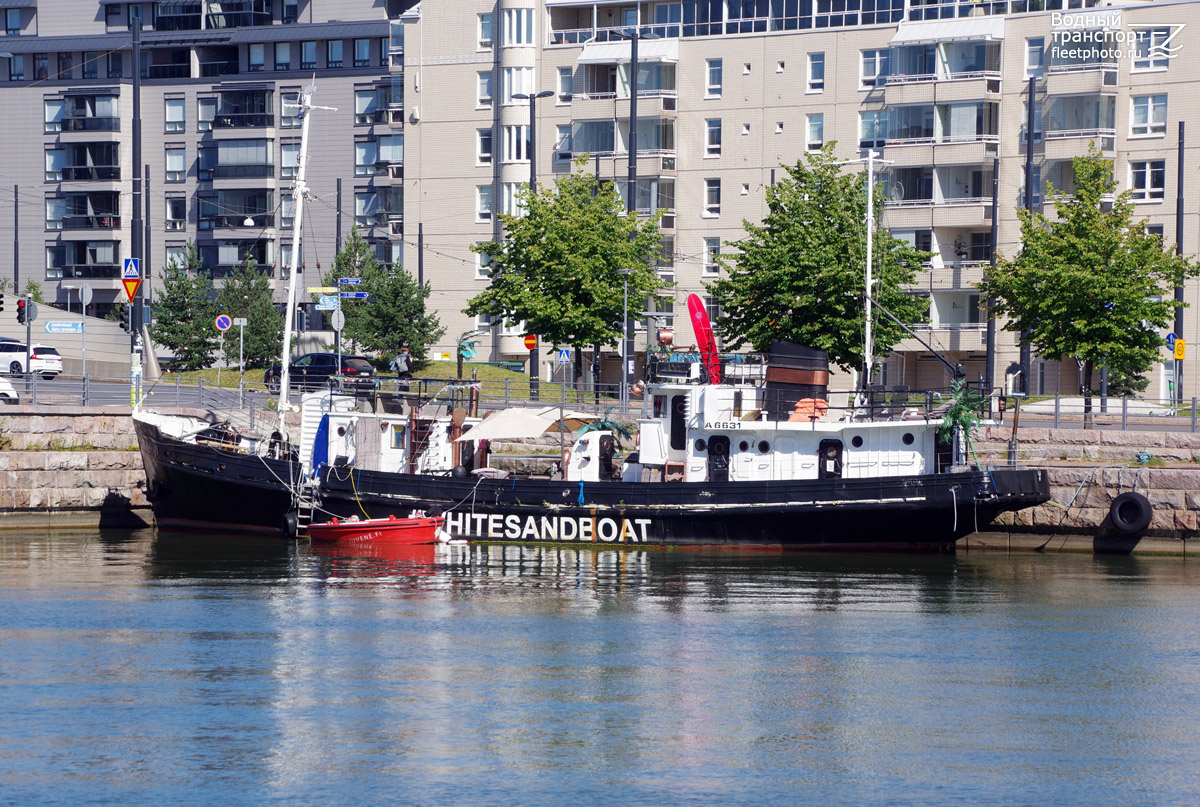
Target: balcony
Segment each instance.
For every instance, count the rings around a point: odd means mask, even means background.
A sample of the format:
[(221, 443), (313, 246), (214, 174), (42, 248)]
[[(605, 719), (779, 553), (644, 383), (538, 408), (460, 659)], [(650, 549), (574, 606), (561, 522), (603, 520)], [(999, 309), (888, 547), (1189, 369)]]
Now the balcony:
[(116, 165), (100, 166), (63, 166), (62, 181), (120, 181), (121, 177), (120, 167)]
[(46, 280), (61, 279), (112, 279), (120, 277), (121, 269), (120, 264), (106, 264), (92, 263), (90, 264), (70, 264), (48, 267), (45, 276)]
[(270, 128), (274, 126), (274, 116), (270, 113), (220, 113), (213, 120), (214, 129)]
[(77, 116), (79, 117), (64, 117), (59, 122), (61, 132), (117, 132), (121, 130), (119, 117)]
[[(912, 326), (913, 331), (927, 342), (936, 346), (945, 351), (977, 351), (986, 345), (986, 323), (966, 323), (951, 325), (936, 325), (927, 323)], [(904, 338), (892, 349), (896, 352), (921, 353), (927, 352), (927, 348), (914, 338)]]
[(275, 168), (273, 164), (235, 164), (233, 165), (218, 165), (211, 168), (213, 178), (222, 179), (247, 178), (264, 178), (275, 177)]
[(148, 70), (148, 79), (183, 79), (190, 78), (190, 65), (185, 63), (175, 63), (173, 64), (150, 64)]
[(230, 60), (226, 61), (209, 61), (200, 63), (200, 76), (203, 78), (217, 78), (226, 75), (235, 75), (239, 73), (240, 69), (240, 63), (236, 60)]
[(60, 222), (62, 230), (116, 230), (121, 228), (121, 217), (113, 215), (69, 215), (62, 218)]
[[(235, 229), (243, 231), (254, 228), (274, 228), (275, 219), (273, 213), (238, 213), (240, 214), (203, 216), (198, 217), (198, 229), (202, 230), (225, 229)], [(252, 220), (250, 224), (246, 223), (247, 219)]]

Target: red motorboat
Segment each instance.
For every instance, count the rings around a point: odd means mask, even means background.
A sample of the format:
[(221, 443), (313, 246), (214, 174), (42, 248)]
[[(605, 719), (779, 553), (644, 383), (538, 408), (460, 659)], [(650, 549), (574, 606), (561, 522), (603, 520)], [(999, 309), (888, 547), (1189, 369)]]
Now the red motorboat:
[(426, 517), (398, 518), (391, 515), (386, 518), (360, 519), (355, 516), (342, 520), (335, 518), (331, 522), (310, 525), (308, 531), (312, 541), (354, 543), (377, 543), (395, 545), (410, 545), (433, 544), (437, 542), (437, 531), (445, 524), (441, 516)]

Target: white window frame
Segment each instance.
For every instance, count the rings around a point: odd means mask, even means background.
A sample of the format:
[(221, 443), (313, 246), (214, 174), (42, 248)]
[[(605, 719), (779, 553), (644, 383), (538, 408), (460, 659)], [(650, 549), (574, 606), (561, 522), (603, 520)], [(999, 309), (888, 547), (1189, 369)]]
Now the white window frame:
[(534, 45), (534, 8), (514, 8), (502, 10), (502, 32), (501, 43), (502, 47), (512, 47), (517, 46), (528, 47)]
[(719, 217), (721, 212), (721, 178), (704, 178), (705, 188), (702, 217), (705, 218), (712, 218)]
[(525, 183), (519, 182), (501, 183), (503, 211), (503, 213), (519, 217), (525, 215), (526, 211), (523, 203), (519, 198), (520, 191)]
[(806, 94), (823, 93), (825, 86), (825, 52), (814, 52), (808, 54), (807, 63), (807, 73)]
[[(1131, 96), (1130, 133), (1129, 138), (1165, 137), (1167, 125), (1167, 93), (1157, 93), (1149, 95)], [(1142, 123), (1138, 123), (1139, 107), (1143, 107), (1141, 113), (1144, 119)], [(1162, 112), (1158, 116), (1155, 112)]]
[(377, 174), (378, 154), (378, 143), (374, 140), (359, 140), (354, 143), (355, 161), (355, 177), (372, 177)]
[(62, 121), (65, 116), (65, 102), (62, 98), (54, 99), (49, 98), (44, 100), (44, 122), (43, 133), (54, 133), (62, 131)]
[(166, 98), (164, 102), (164, 131), (168, 133), (184, 132), (186, 128), (186, 114), (187, 98)]
[(709, 278), (719, 276), (720, 266), (715, 259), (715, 256), (721, 254), (721, 239), (718, 237), (705, 237), (703, 240), (703, 258), (702, 275)]
[(1164, 71), (1169, 68), (1170, 58), (1165, 52), (1160, 51), (1161, 55), (1150, 56), (1151, 47), (1164, 45), (1174, 29), (1170, 27), (1140, 27), (1133, 30), (1138, 34), (1132, 46), (1133, 52), (1131, 63), (1131, 72), (1147, 72)]
[(476, 165), (480, 166), (493, 164), (494, 156), (494, 143), (493, 130), (490, 128), (477, 129), (476, 146)]
[[(186, 181), (187, 169), (187, 156), (186, 148), (180, 147), (166, 147), (164, 153), (164, 162), (165, 182), (170, 183), (178, 183)], [(172, 169), (173, 160), (178, 160), (180, 167)]]
[(502, 71), (502, 82), (501, 105), (508, 106), (515, 104), (519, 100), (524, 104), (524, 99), (514, 99), (513, 94), (531, 95), (534, 79), (534, 67), (504, 67)]
[(720, 98), (723, 93), (723, 60), (720, 58), (706, 59), (705, 72), (705, 98)]
[(489, 12), (477, 14), (477, 50), (482, 51), (492, 50), (494, 39), (493, 13)]
[(280, 144), (281, 166), (281, 170), (280, 174), (281, 178), (293, 178), (298, 174), (300, 145), (298, 142), (294, 143), (284, 142)]
[(722, 121), (719, 117), (714, 119), (706, 119), (705, 124), (705, 158), (711, 158), (721, 157), (722, 152)]
[(492, 221), (494, 217), (493, 188), (491, 184), (476, 186), (476, 221), (481, 223)]
[[(890, 49), (865, 49), (860, 52), (860, 90), (868, 90), (880, 85), (882, 78), (885, 83), (886, 78), (890, 73)], [(872, 66), (868, 72), (868, 64)]]
[(475, 278), (478, 280), (491, 280), (492, 276), (491, 272), (489, 268), (492, 261), (491, 256), (485, 253), (479, 252), (475, 252)]
[[(1042, 78), (1045, 73), (1045, 37), (1030, 37), (1025, 39), (1025, 78)], [(1034, 57), (1036, 53), (1036, 61)]]
[(477, 72), (477, 94), (476, 109), (492, 109), (494, 101), (493, 72), (492, 70)]
[[(866, 110), (859, 113), (859, 149), (880, 148), (886, 144), (887, 118), (886, 110)], [(873, 119), (874, 138), (865, 138), (865, 124), (869, 117)]]
[(573, 95), (573, 68), (569, 66), (558, 68), (556, 100), (556, 105), (568, 105), (572, 103)]
[[(164, 223), (164, 229), (167, 231), (181, 231), (186, 229), (187, 217), (187, 196), (165, 196)], [(173, 206), (182, 202), (183, 209), (181, 218), (176, 218), (171, 216), (171, 211)]]
[[(1165, 189), (1166, 163), (1165, 159), (1130, 161), (1129, 166), (1129, 186), (1132, 200), (1136, 202), (1159, 202), (1165, 199)], [(1151, 185), (1156, 172), (1162, 179), (1161, 185)], [(1140, 190), (1135, 186), (1140, 175), (1144, 186)]]
[[(806, 149), (809, 151), (819, 151), (824, 145), (824, 116), (823, 112), (815, 112), (806, 115)], [(814, 124), (817, 128), (818, 138), (814, 138)]]
[(554, 158), (555, 163), (569, 163), (573, 158), (573, 130), (571, 124), (560, 124), (556, 126), (556, 138), (554, 154)]
[(503, 142), (502, 163), (507, 164), (529, 162), (531, 146), (529, 138), (530, 132), (528, 124), (520, 124), (516, 125), (507, 125), (503, 127), (502, 132)]

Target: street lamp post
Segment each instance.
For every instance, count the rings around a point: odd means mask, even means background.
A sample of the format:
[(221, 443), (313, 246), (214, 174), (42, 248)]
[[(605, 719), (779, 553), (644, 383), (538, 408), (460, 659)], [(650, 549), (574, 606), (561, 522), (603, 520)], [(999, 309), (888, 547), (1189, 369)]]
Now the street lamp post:
[[(548, 97), (554, 94), (550, 89), (534, 93), (514, 93), (512, 98), (521, 99), (528, 99), (530, 111), (528, 146), (527, 150), (530, 164), (530, 176), (529, 185), (531, 197), (536, 194), (537, 182), (536, 153), (537, 146), (536, 135), (536, 101), (540, 98)], [(536, 343), (537, 335), (533, 334), (536, 342), (529, 352), (530, 399), (535, 400), (539, 399), (538, 382), (538, 344)]]
[(630, 369), (632, 353), (630, 347), (632, 341), (629, 334), (628, 301), (628, 282), (629, 276), (635, 270), (629, 269), (619, 269), (618, 271), (623, 277), (623, 302), (621, 359), (622, 363), (621, 382), (619, 401), (623, 412), (628, 409), (630, 382)]

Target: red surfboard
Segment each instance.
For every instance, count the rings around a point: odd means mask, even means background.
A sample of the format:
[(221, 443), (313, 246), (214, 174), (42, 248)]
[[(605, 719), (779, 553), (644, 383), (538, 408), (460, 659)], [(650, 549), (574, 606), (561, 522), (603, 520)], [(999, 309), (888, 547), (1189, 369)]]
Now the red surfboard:
[(707, 371), (710, 383), (720, 384), (720, 369), (718, 352), (709, 317), (702, 301), (697, 294), (689, 294), (687, 302), (693, 329), (701, 355), (703, 365)]

